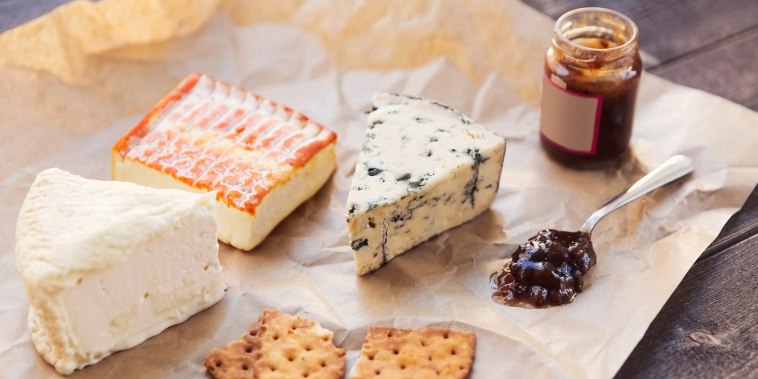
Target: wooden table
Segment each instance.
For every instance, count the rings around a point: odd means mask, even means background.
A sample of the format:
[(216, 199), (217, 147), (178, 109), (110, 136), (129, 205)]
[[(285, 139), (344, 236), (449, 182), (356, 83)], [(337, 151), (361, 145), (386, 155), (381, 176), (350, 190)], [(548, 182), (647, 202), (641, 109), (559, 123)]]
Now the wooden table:
[[(636, 377), (649, 378), (663, 377), (710, 378), (758, 378), (758, 187), (756, 187), (741, 210), (730, 219), (717, 238), (702, 254), (651, 325), (646, 334), (617, 374), (618, 378)], [(641, 45), (646, 55), (645, 67), (651, 72), (678, 83), (716, 94), (758, 111), (758, 0), (522, 0), (555, 19), (569, 9), (590, 6), (599, 6), (618, 10), (635, 20), (641, 31)], [(0, 0), (0, 32), (40, 15), (69, 0)]]

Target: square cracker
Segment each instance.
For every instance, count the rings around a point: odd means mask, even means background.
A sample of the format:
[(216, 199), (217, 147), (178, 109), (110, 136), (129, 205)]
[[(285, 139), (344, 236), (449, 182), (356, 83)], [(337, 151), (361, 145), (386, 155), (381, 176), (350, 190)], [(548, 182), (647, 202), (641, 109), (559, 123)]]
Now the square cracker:
[(456, 332), (446, 328), (428, 327), (414, 330), (385, 327), (370, 327), (365, 341), (362, 348), (361, 355), (352, 373), (351, 379), (378, 378), (466, 378), (469, 374), (475, 355), (476, 338), (473, 333)]
[(249, 332), (237, 340), (232, 341), (223, 349), (216, 348), (206, 357), (205, 368), (211, 376), (221, 379), (234, 378), (309, 378), (343, 378), (345, 363), (345, 349), (337, 348), (332, 342), (333, 332), (322, 328), (314, 321), (271, 310), (264, 310), (259, 320), (251, 326)]

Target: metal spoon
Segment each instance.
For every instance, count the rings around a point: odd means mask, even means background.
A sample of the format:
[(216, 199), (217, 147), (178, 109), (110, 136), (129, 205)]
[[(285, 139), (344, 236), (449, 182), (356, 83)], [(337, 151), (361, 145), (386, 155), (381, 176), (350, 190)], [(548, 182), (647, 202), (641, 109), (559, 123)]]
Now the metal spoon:
[[(590, 238), (592, 231), (599, 220), (616, 209), (636, 199), (693, 171), (693, 164), (687, 157), (676, 154), (636, 182), (624, 192), (614, 198), (591, 215), (578, 232), (569, 232), (550, 229), (543, 230), (520, 246), (513, 255), (519, 257), (490, 276), (490, 282), (494, 290), (492, 297), (496, 302), (506, 305), (529, 307), (540, 307), (565, 304), (572, 302), (577, 293), (582, 292), (584, 285), (584, 277), (595, 264), (596, 256)], [(566, 261), (556, 263), (554, 258), (547, 259), (555, 254), (552, 242), (567, 247), (566, 254), (557, 256)]]
[(579, 231), (591, 235), (592, 231), (597, 223), (606, 215), (620, 207), (656, 189), (692, 172), (694, 167), (690, 159), (682, 155), (674, 155), (668, 159), (662, 164), (644, 176), (636, 182), (624, 192), (618, 195), (592, 214), (582, 226)]

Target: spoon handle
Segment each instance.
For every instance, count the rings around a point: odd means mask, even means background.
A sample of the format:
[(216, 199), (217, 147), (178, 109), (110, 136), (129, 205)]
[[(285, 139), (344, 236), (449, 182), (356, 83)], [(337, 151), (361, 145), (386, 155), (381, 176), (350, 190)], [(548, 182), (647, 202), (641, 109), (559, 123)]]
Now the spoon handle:
[(592, 214), (580, 229), (580, 231), (590, 234), (599, 220), (616, 209), (646, 194), (655, 189), (671, 182), (693, 171), (694, 167), (690, 159), (682, 155), (676, 155), (671, 157), (659, 166), (640, 179), (625, 191), (614, 198)]

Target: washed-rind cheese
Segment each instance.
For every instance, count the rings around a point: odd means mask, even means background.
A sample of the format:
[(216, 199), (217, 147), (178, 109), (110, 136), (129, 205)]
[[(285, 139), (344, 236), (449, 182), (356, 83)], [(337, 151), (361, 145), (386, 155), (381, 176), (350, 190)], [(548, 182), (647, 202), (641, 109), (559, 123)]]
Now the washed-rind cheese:
[(450, 107), (428, 99), (394, 94), (377, 94), (373, 100), (373, 109), (368, 115), (368, 129), (357, 163), (347, 202), (347, 219), (351, 247), (353, 251), (357, 273), (362, 275), (375, 270), (390, 260), (431, 237), (471, 219), (486, 210), (494, 200), (498, 187), (505, 151), (505, 139), (481, 126)]
[(225, 286), (221, 280), (215, 212), (214, 194), (194, 194), (177, 190), (159, 190), (130, 183), (89, 180), (57, 169), (49, 169), (38, 174), (21, 208), (17, 223), (16, 240), (16, 263), (30, 300), (28, 321), (33, 344), (39, 353), (63, 375), (97, 362), (115, 351), (130, 348), (218, 302), (224, 294)]
[(131, 130), (112, 147), (113, 178), (159, 188), (173, 188), (196, 192), (217, 191), (219, 239), (243, 250), (250, 250), (260, 243), (279, 222), (322, 187), (336, 167), (334, 149), (336, 134), (300, 113), (257, 95), (202, 74), (192, 74), (158, 104)]

